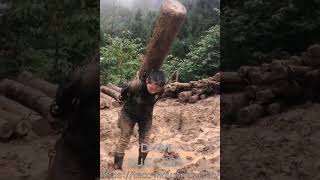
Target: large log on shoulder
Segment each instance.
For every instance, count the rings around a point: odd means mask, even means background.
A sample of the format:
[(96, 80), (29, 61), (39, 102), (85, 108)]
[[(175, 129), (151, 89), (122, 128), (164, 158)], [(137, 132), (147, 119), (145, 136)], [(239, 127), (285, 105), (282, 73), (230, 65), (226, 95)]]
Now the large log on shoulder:
[(24, 85), (16, 81), (11, 80), (7, 79), (3, 79), (5, 80), (0, 81), (0, 93), (9, 98), (20, 103), (25, 106), (37, 112), (51, 123), (57, 122), (56, 121), (51, 115), (50, 112), (50, 105), (52, 104), (53, 100), (45, 94), (40, 91)]
[(153, 70), (158, 70), (161, 66), (166, 56), (168, 55), (170, 47), (171, 47), (185, 19), (186, 15), (186, 9), (181, 3), (176, 0), (164, 0), (161, 7), (159, 15), (157, 19), (151, 36), (147, 44), (146, 50), (143, 56), (143, 61), (139, 71), (139, 77), (141, 78), (147, 73)]
[(21, 83), (25, 85), (29, 86), (35, 89), (37, 89), (44, 93), (48, 96), (52, 98), (54, 98), (55, 97), (58, 86), (42, 79), (35, 77), (32, 73), (25, 71), (24, 71), (18, 75), (17, 80)]

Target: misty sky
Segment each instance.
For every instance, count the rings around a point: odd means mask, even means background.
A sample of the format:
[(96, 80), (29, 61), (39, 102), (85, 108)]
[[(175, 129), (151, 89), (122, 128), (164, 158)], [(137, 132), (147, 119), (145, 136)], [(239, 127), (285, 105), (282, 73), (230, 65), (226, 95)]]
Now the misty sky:
[(103, 7), (113, 6), (114, 3), (116, 3), (121, 6), (124, 7), (131, 9), (142, 8), (155, 9), (159, 9), (160, 5), (162, 1), (163, 0), (100, 0), (100, 6)]

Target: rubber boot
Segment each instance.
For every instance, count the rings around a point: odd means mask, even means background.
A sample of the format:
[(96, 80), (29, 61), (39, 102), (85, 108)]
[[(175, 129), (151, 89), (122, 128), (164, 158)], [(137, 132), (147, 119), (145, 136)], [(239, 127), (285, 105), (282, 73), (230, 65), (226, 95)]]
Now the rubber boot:
[(117, 170), (122, 170), (122, 166), (124, 157), (124, 153), (115, 153), (114, 160), (114, 169)]
[(149, 152), (143, 152), (142, 153), (141, 148), (139, 148), (139, 153), (138, 162), (138, 166), (143, 166), (148, 153)]

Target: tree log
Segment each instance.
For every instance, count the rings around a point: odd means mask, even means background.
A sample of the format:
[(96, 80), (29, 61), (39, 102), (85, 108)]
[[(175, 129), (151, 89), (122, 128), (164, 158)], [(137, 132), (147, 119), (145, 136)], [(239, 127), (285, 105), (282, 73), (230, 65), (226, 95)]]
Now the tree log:
[(302, 66), (290, 65), (288, 66), (289, 70), (290, 76), (301, 76), (310, 71), (312, 71), (312, 67), (308, 66)]
[(51, 123), (56, 122), (56, 120), (51, 116), (50, 111), (50, 105), (52, 104), (53, 100), (49, 97), (43, 93), (38, 90), (32, 88), (15, 81), (7, 79), (5, 79), (0, 82), (0, 94), (2, 94), (9, 98), (14, 100), (29, 108), (34, 110), (44, 117)]
[(208, 96), (206, 94), (202, 94), (201, 96), (200, 94), (200, 99), (202, 100), (206, 98)]
[(120, 93), (121, 93), (121, 90), (122, 88), (116, 86), (110, 83), (109, 83), (105, 86), (116, 91)]
[(273, 89), (267, 89), (263, 90), (257, 91), (256, 96), (255, 103), (260, 104), (268, 104), (275, 100), (275, 96), (276, 97), (272, 90)]
[(212, 78), (209, 78), (213, 81), (221, 82), (220, 81), (220, 73), (216, 73)]
[(193, 90), (192, 88), (192, 93), (198, 95), (199, 96), (203, 94), (207, 93), (207, 89), (202, 89), (194, 88)]
[(29, 117), (33, 115), (38, 115), (38, 113), (18, 103), (17, 102), (3, 96), (0, 96), (0, 109), (2, 109), (4, 110), (12, 113), (21, 115), (25, 117)]
[(191, 83), (184, 83), (174, 82), (176, 83), (172, 83), (167, 86), (167, 89), (168, 87), (170, 91), (175, 92), (175, 91), (178, 92), (184, 91), (191, 90), (192, 86)]
[(36, 112), (14, 101), (3, 96), (0, 96), (0, 109), (23, 117), (23, 119), (27, 121), (32, 127), (33, 132), (37, 134), (39, 136), (44, 136), (49, 135), (52, 131), (51, 127), (48, 121), (47, 121)]
[(259, 71), (259, 67), (255, 66), (242, 66), (238, 69), (237, 73), (238, 71), (238, 73), (242, 79), (248, 79), (250, 73), (254, 72)]
[(271, 68), (271, 72), (270, 70), (266, 71), (259, 71), (251, 72), (249, 75), (249, 79), (251, 83), (256, 85), (267, 84), (271, 84), (277, 81), (283, 80), (288, 78), (289, 77), (288, 70), (286, 67), (277, 65), (273, 65)]
[(249, 100), (245, 93), (234, 93), (230, 94), (223, 94), (220, 96), (221, 118), (223, 121), (231, 119), (237, 117), (234, 117), (239, 110), (249, 104)]
[(23, 136), (27, 135), (31, 128), (30, 129), (30, 124), (21, 116), (7, 112), (1, 109), (0, 110), (0, 117), (8, 122), (8, 123), (12, 129), (15, 134), (19, 136)]
[(105, 86), (101, 86), (100, 88), (101, 92), (102, 92), (113, 98), (114, 98), (117, 102), (120, 95), (120, 93), (112, 89)]
[(178, 96), (179, 100), (183, 102), (187, 102), (189, 98), (193, 95), (192, 91), (183, 91), (185, 92), (180, 92)]
[(273, 103), (269, 105), (268, 104), (267, 110), (268, 114), (272, 115), (279, 114), (281, 112), (283, 104), (282, 106), (282, 103), (279, 102), (275, 102)]
[(315, 45), (311, 45), (303, 55), (304, 57), (304, 62), (306, 65), (313, 66), (319, 66), (320, 64), (320, 45), (318, 44), (313, 44)]
[(110, 108), (110, 104), (107, 99), (103, 98), (100, 98), (100, 109)]
[(147, 45), (146, 50), (143, 57), (143, 62), (140, 67), (139, 74), (140, 79), (147, 73), (153, 70), (158, 70), (161, 66), (165, 58), (169, 52), (169, 50), (173, 43), (185, 19), (186, 15), (186, 8), (179, 2), (175, 0), (164, 0), (161, 7), (160, 12), (155, 24), (154, 29), (150, 38)]
[(221, 72), (220, 76), (222, 84), (233, 84), (231, 85), (240, 84), (245, 84), (245, 82), (241, 77), (238, 72)]
[(252, 104), (248, 106), (241, 109), (238, 113), (238, 118), (237, 118), (239, 123), (244, 124), (248, 124), (252, 123), (258, 119), (259, 118), (263, 116), (264, 112), (264, 110), (262, 106), (258, 104)]
[(32, 73), (25, 71), (24, 71), (18, 75), (17, 80), (21, 83), (25, 85), (29, 86), (35, 89), (39, 90), (44, 93), (48, 96), (52, 98), (54, 98), (55, 97), (58, 86), (54, 84), (48, 82), (42, 79), (36, 77), (32, 75)]
[(200, 98), (199, 95), (195, 94), (197, 95), (191, 95), (193, 96), (189, 97), (188, 102), (191, 103), (196, 103), (199, 99)]
[(7, 140), (12, 136), (13, 132), (13, 131), (9, 123), (7, 123), (9, 122), (1, 118), (0, 119), (0, 140)]

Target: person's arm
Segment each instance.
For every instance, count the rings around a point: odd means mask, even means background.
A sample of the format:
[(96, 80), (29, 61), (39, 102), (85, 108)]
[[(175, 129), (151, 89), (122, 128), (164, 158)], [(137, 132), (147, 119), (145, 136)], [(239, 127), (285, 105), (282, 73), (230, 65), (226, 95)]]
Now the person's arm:
[(132, 93), (136, 93), (141, 90), (142, 84), (142, 83), (140, 79), (136, 77), (136, 78), (133, 79), (133, 80), (129, 82), (122, 88), (121, 93), (119, 98), (118, 98), (121, 102), (124, 101), (129, 98)]

